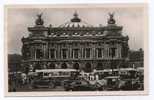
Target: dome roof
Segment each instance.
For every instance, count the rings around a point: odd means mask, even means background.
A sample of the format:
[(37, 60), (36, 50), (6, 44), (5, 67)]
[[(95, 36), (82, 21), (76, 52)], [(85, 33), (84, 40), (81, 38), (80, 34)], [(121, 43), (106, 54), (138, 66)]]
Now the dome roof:
[(72, 28), (86, 27), (93, 27), (93, 26), (81, 20), (78, 16), (77, 12), (75, 12), (74, 15), (74, 17), (69, 21), (59, 26), (59, 27)]

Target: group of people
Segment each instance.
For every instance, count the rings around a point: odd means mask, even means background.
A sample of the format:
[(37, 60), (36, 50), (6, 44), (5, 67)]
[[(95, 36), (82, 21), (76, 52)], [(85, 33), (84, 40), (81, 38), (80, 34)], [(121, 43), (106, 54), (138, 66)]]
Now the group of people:
[(10, 75), (8, 82), (9, 84), (9, 88), (8, 86), (9, 90), (10, 91), (15, 91), (20, 88), (24, 88), (27, 84), (28, 86), (28, 79), (26, 74), (24, 73), (17, 73)]

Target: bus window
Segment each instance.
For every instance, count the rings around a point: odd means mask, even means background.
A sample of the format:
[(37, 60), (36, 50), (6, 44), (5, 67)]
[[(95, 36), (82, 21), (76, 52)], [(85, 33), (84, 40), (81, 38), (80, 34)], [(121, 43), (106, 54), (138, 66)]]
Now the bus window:
[(38, 75), (39, 78), (42, 78), (43, 76), (43, 72), (39, 72)]
[(50, 74), (48, 73), (44, 73), (44, 76), (48, 76)]

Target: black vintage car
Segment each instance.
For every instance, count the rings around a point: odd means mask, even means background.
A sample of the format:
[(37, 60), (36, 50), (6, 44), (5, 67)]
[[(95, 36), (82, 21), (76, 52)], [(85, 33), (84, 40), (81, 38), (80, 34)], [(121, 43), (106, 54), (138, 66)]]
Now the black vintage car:
[(122, 84), (124, 85), (119, 88), (122, 90), (142, 90), (144, 88), (142, 87), (141, 86), (141, 85), (138, 80), (134, 79), (126, 79), (122, 81), (126, 82), (124, 83), (126, 84)]
[(98, 89), (93, 85), (91, 85), (88, 81), (84, 80), (75, 80), (71, 82), (69, 80), (67, 85), (64, 86), (66, 87), (64, 87), (66, 91), (94, 91)]
[(34, 79), (31, 85), (32, 88), (54, 88), (55, 86), (55, 85), (54, 81), (52, 81), (48, 78), (42, 78), (38, 79)]

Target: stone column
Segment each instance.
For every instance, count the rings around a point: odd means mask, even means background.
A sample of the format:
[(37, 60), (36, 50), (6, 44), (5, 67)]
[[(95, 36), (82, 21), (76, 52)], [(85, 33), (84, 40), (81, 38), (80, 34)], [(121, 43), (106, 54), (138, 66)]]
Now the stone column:
[(36, 59), (36, 47), (34, 51), (34, 57), (35, 55), (34, 59)]
[(57, 58), (60, 59), (60, 45), (58, 43), (57, 48)]
[(45, 43), (44, 45), (43, 43), (43, 57), (46, 58), (46, 52), (45, 54), (46, 47)]
[(121, 46), (119, 49), (119, 58), (121, 58)]
[(80, 52), (80, 58), (83, 58), (83, 47), (81, 47)]
[(70, 48), (66, 49), (66, 59), (70, 58), (69, 57), (69, 49)]
[(95, 44), (93, 42), (93, 52), (92, 50), (93, 54), (93, 58), (95, 58)]
[(30, 58), (33, 59), (33, 49), (31, 45), (30, 50)]
[(101, 49), (101, 54), (102, 52), (101, 58), (103, 58), (103, 51), (104, 51), (102, 47)]
[(48, 49), (48, 58), (51, 59), (50, 54), (51, 56), (50, 52), (51, 54), (50, 50), (50, 46)]
[(90, 54), (91, 54), (90, 58), (93, 58), (93, 45), (90, 47), (92, 47), (91, 50)]
[(57, 49), (55, 46), (54, 52), (54, 56), (55, 60), (57, 57), (56, 50), (57, 52), (56, 48)]
[(72, 57), (74, 60), (74, 49), (73, 51), (74, 47), (72, 50)]
[(68, 45), (68, 59), (70, 59), (70, 45)]
[(61, 52), (62, 54), (61, 49), (61, 45), (59, 48), (59, 57), (61, 60)]
[(115, 54), (115, 58), (118, 58), (118, 48), (116, 48), (115, 50), (116, 56)]
[(107, 58), (109, 58), (109, 48), (107, 48)]
[(72, 58), (72, 48), (70, 48), (70, 58)]
[(95, 58), (98, 58), (98, 49), (94, 49), (96, 50), (95, 52), (96, 54), (95, 53)]
[(85, 57), (85, 46), (83, 49), (83, 60)]
[(92, 56), (92, 48), (90, 48), (90, 59)]

